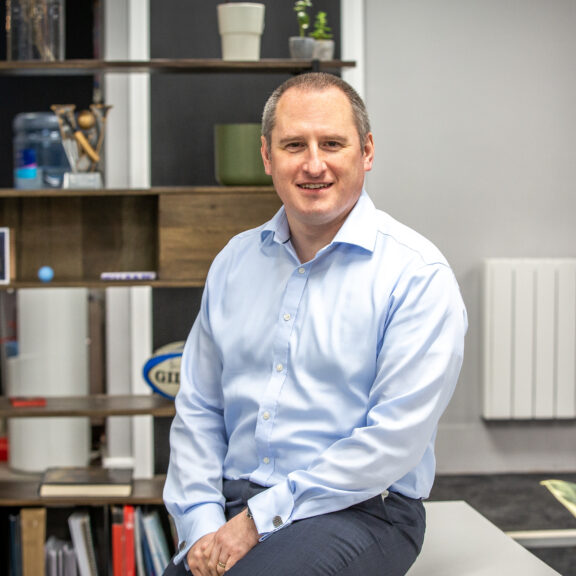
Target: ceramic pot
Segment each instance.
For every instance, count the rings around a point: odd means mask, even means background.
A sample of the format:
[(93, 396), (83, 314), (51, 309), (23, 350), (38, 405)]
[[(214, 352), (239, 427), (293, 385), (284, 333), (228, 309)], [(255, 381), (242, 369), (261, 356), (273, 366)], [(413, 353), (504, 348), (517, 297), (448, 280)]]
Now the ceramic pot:
[(297, 36), (289, 38), (289, 46), (290, 54), (291, 58), (296, 59), (312, 59), (314, 50), (315, 40), (309, 37), (304, 37)]
[(217, 5), (219, 31), (221, 38), (222, 60), (255, 61), (260, 59), (261, 36), (264, 28), (265, 5), (260, 3), (238, 2)]
[(313, 58), (323, 61), (333, 60), (334, 56), (335, 47), (334, 40), (328, 39), (324, 39), (322, 40), (315, 40), (315, 42), (313, 54)]
[(265, 172), (260, 150), (261, 146), (261, 125), (257, 123), (241, 123), (239, 124), (219, 124), (215, 126), (214, 133), (215, 159), (215, 175), (217, 182), (221, 185), (244, 185), (248, 186), (271, 185), (273, 180)]

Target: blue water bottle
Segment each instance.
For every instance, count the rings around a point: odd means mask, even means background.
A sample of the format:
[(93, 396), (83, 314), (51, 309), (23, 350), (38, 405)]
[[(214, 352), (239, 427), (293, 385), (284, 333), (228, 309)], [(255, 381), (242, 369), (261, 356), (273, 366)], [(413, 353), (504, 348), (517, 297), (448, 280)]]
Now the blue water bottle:
[(57, 116), (51, 112), (19, 113), (15, 118), (13, 123), (14, 141), (14, 188), (25, 189), (62, 188), (63, 175), (70, 169), (62, 143)]

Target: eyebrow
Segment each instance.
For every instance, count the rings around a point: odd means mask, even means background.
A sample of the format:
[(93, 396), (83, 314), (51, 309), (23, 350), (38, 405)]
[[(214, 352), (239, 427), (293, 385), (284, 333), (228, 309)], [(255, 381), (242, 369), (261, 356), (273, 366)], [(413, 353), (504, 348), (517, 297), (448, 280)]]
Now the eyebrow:
[[(328, 135), (321, 136), (320, 140), (325, 141), (334, 141), (345, 142), (349, 140), (349, 136), (334, 134), (326, 134)], [(289, 135), (278, 140), (278, 144), (281, 145), (291, 142), (298, 141), (304, 141), (307, 139), (303, 136), (293, 135)]]

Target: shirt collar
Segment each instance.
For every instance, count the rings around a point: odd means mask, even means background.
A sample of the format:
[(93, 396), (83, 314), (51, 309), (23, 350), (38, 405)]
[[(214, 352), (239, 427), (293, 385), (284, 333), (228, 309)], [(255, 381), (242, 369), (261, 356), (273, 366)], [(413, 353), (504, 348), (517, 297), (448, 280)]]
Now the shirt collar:
[[(374, 249), (377, 231), (376, 207), (365, 190), (363, 190), (356, 204), (335, 237), (332, 243), (341, 243), (355, 245), (371, 253)], [(290, 239), (290, 231), (284, 207), (282, 206), (272, 219), (262, 226), (261, 237), (261, 242), (272, 241), (284, 244)]]

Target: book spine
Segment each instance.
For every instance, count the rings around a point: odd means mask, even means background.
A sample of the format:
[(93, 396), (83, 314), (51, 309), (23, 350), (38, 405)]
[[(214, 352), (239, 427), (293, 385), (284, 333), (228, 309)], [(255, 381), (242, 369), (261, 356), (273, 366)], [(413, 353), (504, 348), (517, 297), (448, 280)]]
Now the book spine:
[(119, 281), (140, 280), (144, 281), (149, 280), (155, 280), (157, 276), (156, 272), (152, 271), (136, 271), (134, 272), (104, 272), (100, 274), (100, 279), (104, 281)]
[(125, 505), (123, 511), (124, 546), (125, 576), (135, 576), (135, 560), (134, 537), (134, 507), (130, 505)]
[(159, 517), (157, 511), (146, 513), (143, 518), (144, 529), (156, 574), (162, 574), (169, 563), (170, 559), (167, 552), (167, 545), (165, 536), (161, 527)]
[(87, 513), (82, 524), (83, 537), (86, 543), (86, 548), (88, 553), (88, 557), (91, 574), (91, 576), (98, 576), (98, 570), (96, 558), (96, 554), (92, 531), (91, 527), (90, 518), (88, 514)]
[(20, 524), (21, 520), (19, 514), (12, 514), (9, 516), (10, 534), (10, 564), (9, 570), (10, 576), (22, 576), (22, 560), (21, 537)]
[(152, 556), (152, 551), (150, 547), (149, 538), (146, 532), (146, 529), (144, 523), (144, 518), (145, 514), (140, 508), (139, 511), (138, 518), (140, 526), (141, 540), (145, 569), (148, 576), (156, 576), (154, 568), (154, 564)]
[(22, 576), (45, 576), (44, 548), (46, 537), (46, 508), (23, 508), (20, 512), (21, 520), (22, 567)]
[(80, 576), (98, 576), (98, 572), (94, 545), (90, 523), (90, 518), (87, 512), (78, 511), (73, 513), (68, 520), (74, 548), (78, 562), (78, 567)]
[(124, 555), (125, 539), (122, 508), (118, 506), (113, 506), (111, 510), (112, 518), (111, 530), (112, 548), (112, 564), (113, 576), (125, 576), (124, 563)]
[(78, 568), (76, 556), (73, 546), (70, 542), (66, 542), (63, 548), (63, 576), (78, 576)]
[(146, 567), (144, 557), (144, 544), (143, 540), (144, 536), (143, 533), (140, 507), (139, 506), (134, 509), (134, 542), (137, 576), (147, 576), (149, 572)]

